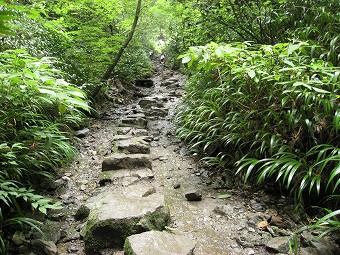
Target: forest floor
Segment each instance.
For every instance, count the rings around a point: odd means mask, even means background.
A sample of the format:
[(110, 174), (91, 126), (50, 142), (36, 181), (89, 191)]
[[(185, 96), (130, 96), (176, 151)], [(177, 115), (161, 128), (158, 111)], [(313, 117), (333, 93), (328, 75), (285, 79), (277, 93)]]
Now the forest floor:
[[(300, 220), (294, 213), (294, 208), (285, 197), (272, 195), (234, 181), (227, 175), (215, 173), (189, 153), (184, 144), (175, 138), (175, 127), (172, 121), (175, 109), (184, 93), (182, 89), (186, 79), (183, 75), (158, 67), (152, 79), (154, 87), (134, 87), (135, 91), (127, 90), (116, 83), (108, 91), (114, 96), (133, 94), (136, 99), (119, 103), (111, 101), (102, 106), (99, 118), (90, 120), (87, 128), (78, 132), (80, 139), (78, 147), (80, 153), (71, 165), (61, 169), (57, 194), (65, 206), (63, 210), (49, 215), (48, 229), (60, 229), (57, 231), (53, 230), (47, 233), (50, 239), (57, 244), (58, 254), (85, 254), (85, 247), (82, 233), (86, 225), (85, 219), (76, 220), (74, 216), (81, 205), (88, 203), (93, 197), (109, 190), (113, 192), (133, 192), (152, 186), (152, 193), (162, 194), (169, 209), (171, 219), (166, 231), (186, 236), (196, 243), (193, 255), (261, 255), (277, 253), (288, 254), (286, 237), (291, 235), (300, 225)], [(103, 159), (113, 153), (117, 136), (134, 136), (139, 132), (148, 138), (147, 145), (150, 149), (149, 153), (152, 164), (152, 174), (147, 178), (131, 176), (117, 182), (113, 181), (107, 183), (100, 179)], [(144, 110), (138, 103), (144, 98), (150, 98), (160, 104), (163, 108), (153, 108), (159, 111), (147, 115), (145, 129), (139, 129), (127, 124), (122, 126), (122, 119), (129, 115), (140, 116), (154, 107), (148, 106)], [(300, 254), (319, 254), (314, 246), (307, 245), (300, 250)], [(122, 249), (105, 248), (97, 254), (124, 254)], [(188, 201), (185, 195), (191, 192), (202, 197), (197, 201)], [(308, 243), (314, 233), (306, 233), (304, 239)]]

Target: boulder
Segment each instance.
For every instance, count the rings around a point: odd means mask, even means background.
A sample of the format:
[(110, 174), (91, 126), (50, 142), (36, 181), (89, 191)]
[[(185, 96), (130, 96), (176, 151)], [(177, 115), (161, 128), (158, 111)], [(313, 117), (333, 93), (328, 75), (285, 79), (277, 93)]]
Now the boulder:
[(149, 255), (153, 254), (172, 255), (192, 255), (195, 247), (195, 242), (185, 236), (181, 235), (177, 235), (170, 233), (166, 232), (154, 231), (150, 231), (139, 234), (136, 234), (128, 237), (125, 241), (124, 248), (124, 254), (129, 255)]
[(84, 238), (86, 254), (98, 254), (99, 249), (108, 248), (122, 248), (125, 240), (128, 236), (150, 230), (163, 230), (168, 223), (170, 218), (169, 211), (165, 204), (163, 195), (156, 194), (152, 194), (146, 197), (131, 197), (118, 194), (113, 194), (109, 191), (93, 199), (93, 203), (88, 205), (91, 209), (84, 233)]
[(114, 170), (125, 169), (143, 168), (147, 168), (151, 169), (152, 168), (152, 164), (150, 158), (148, 154), (132, 154), (116, 153), (104, 158), (102, 164), (102, 171)]

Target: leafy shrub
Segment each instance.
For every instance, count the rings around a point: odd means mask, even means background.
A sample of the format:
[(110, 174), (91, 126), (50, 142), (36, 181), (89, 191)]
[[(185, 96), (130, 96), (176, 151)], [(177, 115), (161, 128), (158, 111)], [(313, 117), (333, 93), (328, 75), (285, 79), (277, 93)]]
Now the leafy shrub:
[(290, 189), (298, 201), (302, 202), (302, 198), (338, 194), (340, 183), (340, 148), (340, 114), (339, 99), (340, 89), (339, 76), (340, 70), (328, 62), (313, 57), (320, 47), (301, 42), (258, 46), (245, 43), (237, 43), (219, 46), (213, 43), (206, 46), (193, 47), (185, 54), (181, 56), (183, 62), (187, 64), (190, 79), (186, 89), (187, 94), (176, 117), (179, 126), (177, 135), (188, 142), (192, 150), (205, 156), (205, 160), (224, 169), (236, 168), (235, 172), (243, 175), (244, 179), (256, 178), (258, 183), (277, 182)]
[(0, 249), (4, 255), (6, 248), (4, 244), (3, 237), (6, 233), (8, 225), (19, 224), (27, 224), (37, 227), (36, 222), (24, 216), (23, 204), (29, 204), (32, 208), (44, 213), (50, 208), (60, 208), (60, 204), (54, 202), (50, 199), (36, 194), (32, 187), (36, 186), (43, 177), (50, 177), (54, 168), (70, 160), (75, 152), (75, 148), (71, 145), (70, 136), (71, 127), (80, 123), (84, 117), (83, 112), (88, 110), (85, 94), (80, 90), (72, 86), (60, 77), (60, 71), (51, 68), (52, 58), (37, 59), (29, 55), (23, 50), (11, 50), (0, 53), (0, 163), (1, 167), (0, 178), (0, 226), (1, 230)]

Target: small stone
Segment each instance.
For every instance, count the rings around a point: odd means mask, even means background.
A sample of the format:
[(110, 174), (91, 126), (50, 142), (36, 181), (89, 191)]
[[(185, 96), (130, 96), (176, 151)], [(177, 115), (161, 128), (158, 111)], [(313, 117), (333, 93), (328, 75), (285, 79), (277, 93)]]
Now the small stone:
[(78, 221), (83, 220), (88, 217), (88, 216), (90, 212), (90, 208), (85, 205), (81, 205), (78, 209), (75, 215), (74, 214), (74, 218)]
[(14, 243), (19, 246), (20, 246), (24, 243), (25, 239), (25, 237), (23, 233), (24, 232), (16, 231), (13, 236), (12, 239), (13, 243)]
[(58, 251), (56, 245), (51, 241), (47, 241), (42, 239), (38, 239), (36, 240), (32, 240), (31, 242), (34, 247), (40, 249), (45, 253), (43, 254), (50, 255), (57, 255), (58, 253)]
[(255, 202), (250, 204), (251, 208), (258, 212), (264, 212), (266, 210), (262, 204)]
[(286, 237), (275, 237), (269, 240), (266, 246), (267, 250), (272, 251), (278, 253), (287, 253), (289, 249), (289, 247), (288, 242), (290, 237), (288, 236), (284, 236)]
[(190, 191), (186, 193), (185, 194), (186, 199), (189, 201), (201, 201), (202, 197), (201, 193), (199, 191), (195, 190), (194, 191)]
[(87, 128), (81, 130), (79, 130), (75, 132), (75, 136), (79, 138), (83, 138), (91, 131)]
[(178, 183), (177, 183), (173, 185), (173, 188), (176, 189), (180, 188), (181, 185)]

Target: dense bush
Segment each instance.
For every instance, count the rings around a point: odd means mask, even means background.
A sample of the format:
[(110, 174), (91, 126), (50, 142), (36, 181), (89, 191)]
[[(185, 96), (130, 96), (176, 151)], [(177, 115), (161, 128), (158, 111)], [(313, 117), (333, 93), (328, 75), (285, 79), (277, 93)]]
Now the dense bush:
[(339, 68), (333, 67), (331, 63), (313, 57), (319, 47), (301, 42), (261, 46), (239, 43), (224, 45), (210, 44), (206, 46), (193, 47), (182, 57), (182, 61), (187, 64), (190, 79), (186, 89), (187, 94), (177, 115), (178, 136), (188, 142), (192, 150), (204, 155), (207, 161), (224, 169), (235, 169), (234, 171), (243, 175), (244, 179), (256, 178), (258, 183), (277, 182), (290, 189), (299, 201), (303, 202), (304, 195), (324, 197), (328, 195), (339, 195), (340, 178), (340, 108), (339, 104), (340, 98)]
[(0, 163), (1, 167), (0, 178), (0, 226), (1, 230), (0, 243), (0, 250), (4, 255), (6, 248), (2, 238), (7, 234), (8, 226), (15, 224), (28, 224), (36, 227), (34, 220), (25, 217), (25, 213), (22, 209), (23, 204), (27, 204), (43, 213), (49, 208), (60, 208), (60, 204), (54, 204), (51, 199), (37, 194), (34, 189), (43, 177), (52, 177), (52, 170), (71, 159), (75, 152), (75, 148), (71, 145), (70, 134), (70, 127), (79, 124), (84, 118), (83, 112), (88, 110), (85, 96), (83, 92), (69, 84), (60, 77), (60, 71), (51, 68), (52, 58), (39, 59), (32, 57), (22, 50), (0, 52)]

